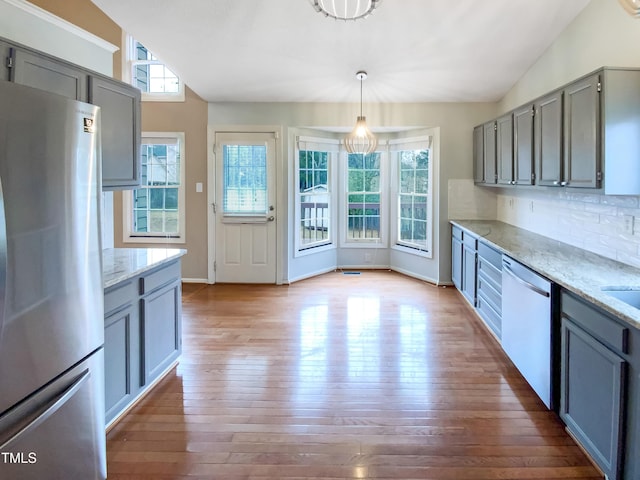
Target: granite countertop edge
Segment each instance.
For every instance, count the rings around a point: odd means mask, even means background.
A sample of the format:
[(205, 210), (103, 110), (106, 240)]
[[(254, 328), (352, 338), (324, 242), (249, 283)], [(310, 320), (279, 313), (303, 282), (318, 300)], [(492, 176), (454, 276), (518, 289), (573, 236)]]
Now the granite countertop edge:
[(585, 250), (499, 221), (477, 220), (450, 220), (451, 223), (472, 234), (478, 236), (479, 240), (493, 247), (569, 291), (599, 307), (603, 310), (634, 327), (640, 329), (640, 310), (633, 307), (607, 294), (601, 288), (612, 286), (640, 289), (640, 269)]
[(103, 284), (105, 289), (146, 272), (163, 264), (171, 262), (186, 254), (188, 250), (177, 248), (109, 248), (103, 250)]

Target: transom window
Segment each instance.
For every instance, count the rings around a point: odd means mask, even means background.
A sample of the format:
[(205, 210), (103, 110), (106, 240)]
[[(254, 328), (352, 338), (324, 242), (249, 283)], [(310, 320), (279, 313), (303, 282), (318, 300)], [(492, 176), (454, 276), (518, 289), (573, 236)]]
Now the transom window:
[(131, 84), (132, 84), (141, 90), (143, 100), (174, 101), (180, 101), (184, 100), (184, 89), (179, 77), (166, 65), (140, 42), (129, 36), (127, 39), (127, 66), (126, 73)]
[(124, 199), (125, 229), (125, 242), (138, 241), (151, 242), (155, 241), (184, 242), (184, 178), (183, 155), (184, 135), (180, 133), (143, 133), (141, 149), (141, 187), (125, 193)]

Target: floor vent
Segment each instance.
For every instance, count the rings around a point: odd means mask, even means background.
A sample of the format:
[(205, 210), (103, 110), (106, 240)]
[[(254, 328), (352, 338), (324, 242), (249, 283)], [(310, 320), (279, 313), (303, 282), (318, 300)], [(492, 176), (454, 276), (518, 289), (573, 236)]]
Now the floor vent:
[(362, 272), (356, 271), (344, 271), (343, 274), (348, 275), (358, 275)]

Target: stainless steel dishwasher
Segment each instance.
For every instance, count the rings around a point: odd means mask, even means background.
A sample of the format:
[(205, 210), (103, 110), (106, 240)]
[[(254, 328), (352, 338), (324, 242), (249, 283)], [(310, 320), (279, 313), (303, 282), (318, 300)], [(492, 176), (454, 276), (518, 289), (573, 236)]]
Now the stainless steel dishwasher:
[(502, 305), (502, 346), (506, 353), (547, 407), (551, 409), (551, 321), (552, 315), (551, 292), (551, 282), (507, 256), (503, 256)]

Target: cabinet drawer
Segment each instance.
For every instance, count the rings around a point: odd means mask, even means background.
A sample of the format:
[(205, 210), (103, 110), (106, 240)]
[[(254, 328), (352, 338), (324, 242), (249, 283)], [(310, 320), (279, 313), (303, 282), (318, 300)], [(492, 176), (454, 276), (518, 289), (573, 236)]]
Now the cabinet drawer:
[(568, 293), (563, 291), (561, 297), (562, 315), (569, 318), (574, 322), (592, 334), (595, 338), (621, 353), (628, 353), (628, 341), (629, 329), (606, 315)]
[(496, 291), (486, 279), (480, 276), (479, 276), (477, 281), (477, 285), (478, 295), (482, 294), (485, 300), (489, 302), (494, 310), (499, 314), (501, 313), (502, 297), (500, 292)]
[(463, 234), (462, 236), (462, 230), (459, 228), (455, 226), (452, 226), (452, 237), (459, 239), (461, 241), (462, 241)]
[(477, 242), (477, 237), (467, 232), (463, 232), (463, 241), (464, 245), (473, 249), (476, 250), (478, 241)]
[(485, 298), (484, 294), (480, 293), (477, 298), (477, 309), (480, 315), (492, 331), (496, 334), (498, 338), (501, 338), (501, 315), (493, 309), (489, 302)]
[(502, 254), (498, 251), (482, 242), (483, 241), (478, 241), (478, 252), (479, 256), (483, 257), (486, 261), (495, 267), (496, 269), (501, 270), (502, 266)]
[(487, 280), (497, 292), (501, 293), (502, 289), (502, 270), (495, 267), (484, 258), (479, 256), (478, 261), (478, 276), (483, 278)]
[(140, 294), (146, 294), (157, 288), (179, 279), (181, 275), (180, 263), (176, 261), (176, 262), (166, 265), (159, 269), (140, 278)]
[(134, 302), (137, 298), (137, 293), (133, 279), (128, 281), (125, 281), (111, 287), (104, 293), (104, 310), (105, 316), (122, 308)]

